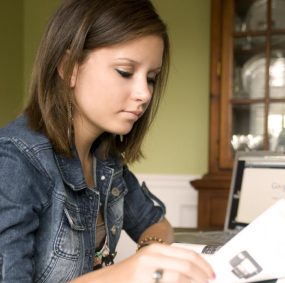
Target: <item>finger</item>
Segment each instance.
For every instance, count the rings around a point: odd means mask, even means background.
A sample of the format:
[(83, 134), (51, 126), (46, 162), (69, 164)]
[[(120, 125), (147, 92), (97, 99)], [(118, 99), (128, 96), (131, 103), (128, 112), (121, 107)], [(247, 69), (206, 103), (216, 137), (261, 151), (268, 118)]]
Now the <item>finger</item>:
[[(194, 280), (199, 283), (209, 282), (207, 281), (213, 278), (211, 270), (212, 270), (202, 257), (196, 253), (192, 251), (179, 248), (167, 247), (164, 244), (162, 248), (160, 245), (155, 244), (155, 245), (144, 248), (141, 259), (143, 261), (141, 265), (148, 265), (149, 268), (153, 267), (162, 268), (166, 272), (176, 273), (176, 276), (183, 276), (189, 280), (190, 278)], [(180, 282), (178, 281), (173, 281), (174, 282)]]
[[(164, 283), (199, 283), (196, 281), (192, 280), (188, 277), (180, 273), (173, 271), (167, 270), (163, 270), (163, 274), (159, 282)], [(145, 278), (140, 277), (141, 281), (137, 282), (140, 283), (151, 283), (155, 282), (155, 280), (153, 274), (156, 271), (153, 271), (153, 273), (149, 273), (149, 274), (144, 272), (144, 274)], [(203, 282), (207, 282), (209, 281), (205, 281)]]
[[(190, 277), (186, 276), (185, 275), (178, 272), (168, 270), (164, 270), (164, 273), (163, 278), (161, 281), (161, 283), (198, 283), (192, 278), (188, 278)], [(206, 281), (202, 281), (204, 282), (208, 282), (207, 278)]]
[(145, 248), (149, 249), (151, 253), (155, 253), (162, 256), (163, 255), (170, 258), (180, 260), (184, 260), (187, 262), (195, 263), (209, 278), (211, 278), (215, 277), (214, 272), (209, 263), (200, 255), (194, 251), (189, 249), (178, 247), (171, 246), (160, 244), (153, 244)]

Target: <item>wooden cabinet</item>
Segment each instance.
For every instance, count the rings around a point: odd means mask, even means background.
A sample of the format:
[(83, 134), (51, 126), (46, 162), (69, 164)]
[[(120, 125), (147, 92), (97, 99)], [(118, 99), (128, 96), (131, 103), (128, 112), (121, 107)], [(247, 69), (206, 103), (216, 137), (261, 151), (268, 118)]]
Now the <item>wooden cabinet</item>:
[(198, 228), (214, 229), (223, 227), (234, 155), (237, 150), (259, 150), (284, 151), (285, 147), (285, 15), (285, 0), (211, 0), (211, 52), (210, 85), (210, 115), (209, 166), (207, 174), (200, 179), (190, 182), (199, 191), (198, 214)]

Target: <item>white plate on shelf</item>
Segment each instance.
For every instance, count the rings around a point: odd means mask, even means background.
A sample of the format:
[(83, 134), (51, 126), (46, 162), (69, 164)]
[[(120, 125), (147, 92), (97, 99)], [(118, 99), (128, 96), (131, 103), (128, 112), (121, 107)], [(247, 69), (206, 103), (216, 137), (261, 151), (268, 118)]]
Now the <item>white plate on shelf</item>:
[[(242, 26), (243, 27), (243, 31), (252, 30), (263, 30), (267, 28), (267, 0), (258, 0), (254, 2), (253, 3), (250, 7), (245, 18), (245, 20)], [(272, 0), (272, 28), (285, 28), (285, 0)]]
[[(250, 98), (263, 98), (265, 90), (266, 60), (264, 54), (258, 54), (251, 58), (243, 65), (241, 73), (242, 73), (242, 83), (244, 91), (248, 94)], [(275, 98), (285, 98), (285, 56), (284, 52), (280, 51), (273, 51), (269, 70), (270, 82), (269, 80), (270, 90), (270, 97)]]

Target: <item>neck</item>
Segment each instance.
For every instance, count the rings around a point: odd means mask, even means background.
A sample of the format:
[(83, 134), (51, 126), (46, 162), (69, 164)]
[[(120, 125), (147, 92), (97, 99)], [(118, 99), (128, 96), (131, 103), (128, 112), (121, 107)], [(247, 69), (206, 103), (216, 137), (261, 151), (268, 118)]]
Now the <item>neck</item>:
[(91, 148), (94, 141), (94, 139), (88, 138), (86, 136), (82, 135), (75, 131), (75, 137), (74, 135), (75, 141), (75, 145), (81, 164), (85, 179), (86, 183), (89, 188), (91, 188), (95, 186), (95, 184), (93, 176), (93, 157), (91, 152)]
[(81, 163), (82, 168), (86, 183), (89, 188), (93, 188), (95, 185), (95, 181), (93, 177), (93, 158), (89, 147), (88, 151), (87, 148), (79, 148), (81, 147), (76, 146), (78, 153), (79, 158)]

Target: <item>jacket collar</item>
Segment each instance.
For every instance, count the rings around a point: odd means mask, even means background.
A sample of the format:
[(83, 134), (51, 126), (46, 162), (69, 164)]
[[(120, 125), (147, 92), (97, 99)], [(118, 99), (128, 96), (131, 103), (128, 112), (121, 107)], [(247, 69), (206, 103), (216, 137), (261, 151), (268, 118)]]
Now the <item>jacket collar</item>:
[[(61, 175), (64, 181), (72, 190), (77, 191), (82, 190), (87, 188), (80, 160), (78, 155), (76, 149), (73, 149), (72, 152), (73, 153), (72, 157), (67, 157), (55, 153), (55, 159)], [(113, 171), (113, 169), (117, 170), (122, 167), (120, 160), (115, 158), (109, 158), (105, 160), (97, 160), (97, 167), (101, 167), (100, 172), (106, 173)], [(99, 170), (99, 168), (96, 168), (97, 173)]]
[(67, 185), (71, 187), (72, 190), (77, 191), (84, 189), (87, 187), (84, 176), (80, 160), (76, 152), (75, 151), (72, 157), (66, 157), (62, 155), (55, 154), (55, 159), (61, 175), (63, 179), (63, 180)]

